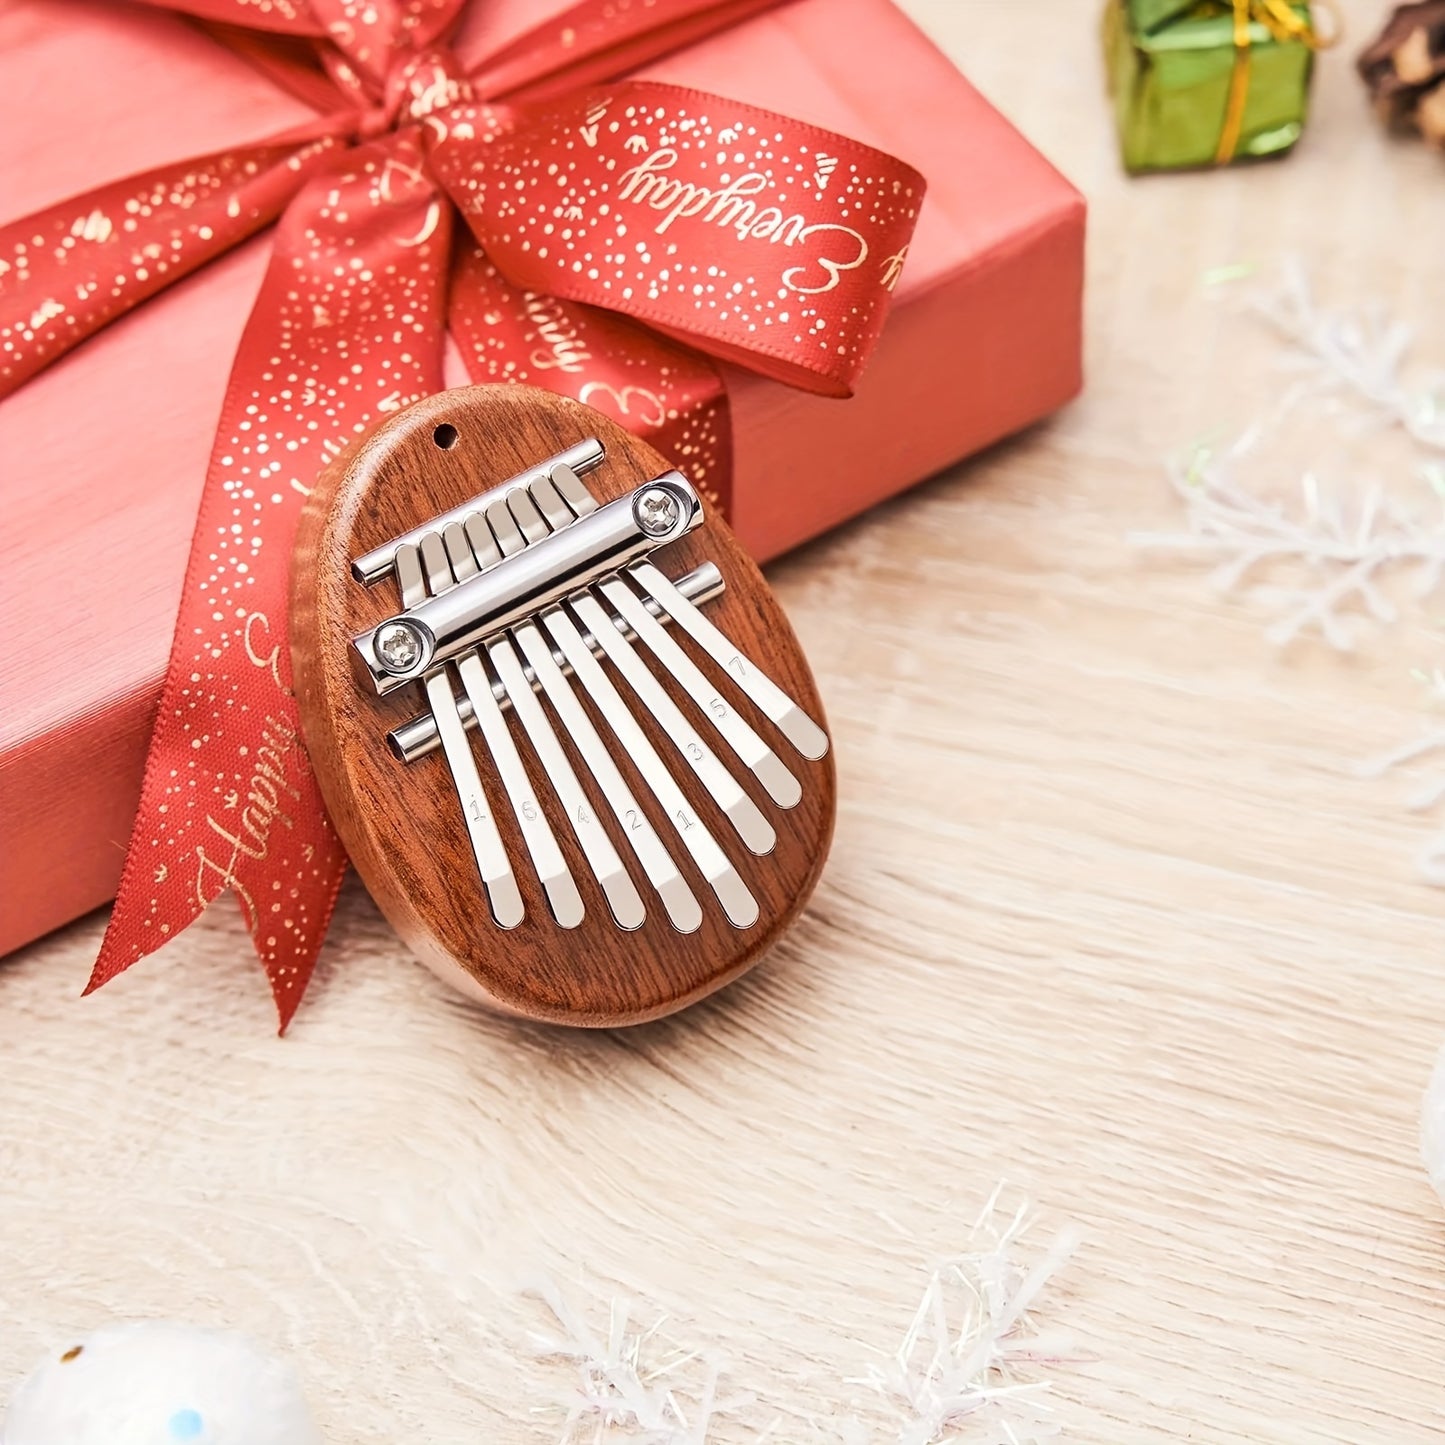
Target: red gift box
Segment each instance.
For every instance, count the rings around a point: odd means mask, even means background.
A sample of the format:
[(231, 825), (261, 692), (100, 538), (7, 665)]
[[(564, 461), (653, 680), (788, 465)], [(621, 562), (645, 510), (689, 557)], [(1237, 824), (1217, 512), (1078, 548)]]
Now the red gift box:
[[(772, 557), (1054, 410), (1080, 386), (1083, 200), (887, 0), (798, 0), (673, 54), (640, 74), (776, 109), (886, 150), (924, 172), (929, 188), (885, 331), (851, 401), (827, 400), (727, 367), (734, 430), (733, 527), (758, 557)], [(269, 252), (264, 235), (176, 285), (50, 367), (0, 405), (5, 616), (48, 644), (45, 669), (8, 668), (0, 697), (0, 953), (20, 945), (113, 896), (130, 827), (206, 463), (225, 382)], [(308, 120), (314, 113), (189, 23), (166, 12), (71, 0), (16, 0), (0, 13), (0, 133), (23, 140), (0, 151), (0, 221), (27, 214), (101, 182), (190, 155), (251, 142)], [(492, 54), (539, 18), (537, 0), (493, 0), (473, 7), (455, 49), (467, 60)]]

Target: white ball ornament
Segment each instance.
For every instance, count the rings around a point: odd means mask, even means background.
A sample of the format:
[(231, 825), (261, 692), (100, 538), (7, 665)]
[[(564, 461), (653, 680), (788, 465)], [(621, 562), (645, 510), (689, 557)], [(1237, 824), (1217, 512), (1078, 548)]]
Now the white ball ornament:
[(12, 1399), (0, 1433), (0, 1445), (322, 1445), (304, 1400), (297, 1373), (290, 1363), (242, 1333), (155, 1321), (106, 1325), (80, 1340), (60, 1346), (21, 1384)]

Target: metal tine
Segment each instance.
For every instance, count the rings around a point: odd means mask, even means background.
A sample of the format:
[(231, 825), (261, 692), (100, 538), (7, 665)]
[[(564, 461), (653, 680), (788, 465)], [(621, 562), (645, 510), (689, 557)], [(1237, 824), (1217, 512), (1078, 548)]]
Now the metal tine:
[[(511, 865), (486, 796), (445, 667), (425, 678), (424, 686), (458, 798), (479, 872), (494, 920), (502, 928), (514, 928), (524, 917), (524, 906)], [(403, 607), (410, 607), (427, 595), (419, 549), (413, 544), (401, 544), (395, 555), (395, 569), (401, 589)]]
[(403, 608), (408, 610), (427, 596), (425, 578), (423, 573), (419, 550), (416, 545), (403, 543), (397, 550), (395, 568)]
[(618, 577), (604, 580), (599, 587), (612, 606), (705, 715), (738, 758), (752, 771), (774, 802), (786, 810), (796, 806), (802, 797), (802, 784), (758, 734), (726, 700), (652, 614), (640, 597)]
[(455, 580), (460, 583), (479, 571), (464, 526), (460, 523), (452, 523), (441, 533), (446, 553)]
[(577, 519), (566, 503), (549, 477), (544, 476), (533, 480), (529, 485), (529, 491), (536, 506), (554, 531), (562, 529)]
[(527, 544), (539, 541), (549, 535), (552, 530), (535, 503), (530, 492), (525, 488), (517, 488), (506, 494), (507, 505)]
[[(542, 808), (538, 805), (532, 785), (495, 697), (490, 680), (477, 651), (469, 651), (453, 661), (474, 712), (555, 920), (564, 929), (579, 926), (585, 914), (582, 899)], [(421, 543), (422, 561), (434, 594), (465, 580), (455, 575), (444, 542), (432, 533)], [(463, 574), (476, 575), (476, 561), (468, 549), (463, 562)], [(443, 685), (451, 691), (443, 675)]]
[(499, 499), (489, 505), (485, 513), (485, 518), (503, 557), (513, 554), (526, 545), (526, 540), (511, 513), (505, 499)]
[(442, 536), (438, 533), (430, 533), (420, 542), (420, 555), (429, 593), (435, 595), (450, 590), (455, 584), (455, 578)]
[(628, 569), (643, 591), (657, 601), (679, 627), (685, 630), (779, 729), (801, 756), (815, 761), (827, 754), (829, 743), (826, 733), (789, 696), (735, 646), (695, 605), (686, 599), (652, 562), (641, 562)]
[(597, 509), (598, 504), (575, 470), (564, 463), (559, 463), (551, 467), (548, 474), (551, 482), (566, 503), (579, 518)]
[(482, 513), (476, 513), (467, 519), (464, 527), (479, 569), (484, 571), (501, 561), (502, 555)]
[[(674, 830), (708, 882), (733, 926), (744, 928), (751, 926), (759, 916), (758, 904), (702, 820), (694, 812), (672, 776), (585, 642), (571, 617), (558, 608), (542, 615), (542, 625), (555, 642), (660, 804)], [(629, 839), (635, 843), (637, 835), (629, 830), (646, 821), (639, 811), (625, 815)], [(542, 661), (541, 676), (545, 676), (545, 644), (532, 660), (535, 667)]]
[(605, 654), (626, 680), (639, 701), (649, 710), (678, 752), (720, 808), (750, 851), (760, 855), (771, 852), (776, 844), (776, 833), (761, 810), (698, 734), (630, 644), (613, 625), (598, 599), (588, 591), (567, 600), (577, 617), (599, 642)]

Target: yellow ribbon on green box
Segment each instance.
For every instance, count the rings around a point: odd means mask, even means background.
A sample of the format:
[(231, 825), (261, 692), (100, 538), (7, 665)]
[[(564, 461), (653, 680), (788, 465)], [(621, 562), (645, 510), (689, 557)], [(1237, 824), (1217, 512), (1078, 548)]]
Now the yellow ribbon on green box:
[(1308, 9), (1304, 17), (1285, 0), (1233, 0), (1233, 39), (1235, 51), (1228, 106), (1215, 159), (1216, 164), (1227, 164), (1236, 154), (1248, 99), (1253, 58), (1253, 25), (1262, 24), (1276, 41), (1283, 43), (1297, 42), (1315, 51), (1335, 42), (1338, 30), (1327, 39), (1320, 38)]
[(1303, 132), (1315, 49), (1334, 41), (1320, 35), (1308, 0), (1109, 0), (1105, 14), (1106, 54), (1125, 166), (1133, 172), (1221, 165), (1241, 156), (1255, 157), (1286, 152)]

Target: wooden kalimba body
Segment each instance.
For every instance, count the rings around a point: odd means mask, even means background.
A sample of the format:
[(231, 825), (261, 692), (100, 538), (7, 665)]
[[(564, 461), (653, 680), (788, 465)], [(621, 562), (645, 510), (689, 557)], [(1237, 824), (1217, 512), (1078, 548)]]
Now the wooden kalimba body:
[(444, 392), (397, 414), (328, 470), (306, 509), (293, 575), (290, 635), (305, 740), (333, 821), (358, 871), (395, 929), (426, 963), (462, 989), (514, 1014), (601, 1027), (658, 1017), (714, 990), (753, 964), (807, 900), (821, 870), (834, 822), (835, 784), (817, 691), (793, 633), (757, 569), (689, 481), (649, 447), (589, 408), (530, 388), (499, 385)]

